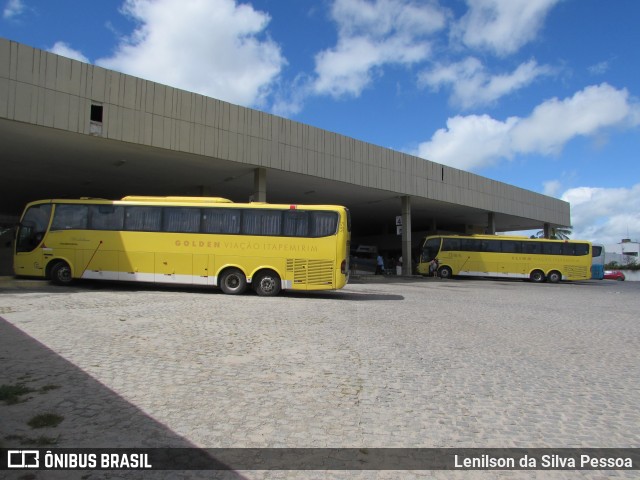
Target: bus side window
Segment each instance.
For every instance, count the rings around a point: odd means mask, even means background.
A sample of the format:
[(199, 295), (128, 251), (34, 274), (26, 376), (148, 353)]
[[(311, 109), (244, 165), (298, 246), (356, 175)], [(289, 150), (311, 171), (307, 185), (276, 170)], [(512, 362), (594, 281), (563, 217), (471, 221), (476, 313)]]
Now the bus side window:
[(165, 207), (163, 210), (163, 226), (162, 231), (167, 232), (194, 233), (200, 232), (200, 222), (201, 214), (199, 208), (181, 207)]
[(521, 242), (516, 241), (504, 240), (502, 242), (501, 240), (502, 248), (502, 252), (507, 253), (522, 253), (522, 246)]
[(91, 205), (89, 208), (90, 228), (94, 230), (110, 230), (115, 231), (122, 230), (124, 225), (124, 209), (122, 206), (104, 205)]
[(304, 211), (294, 210), (284, 211), (283, 232), (283, 236), (300, 237), (305, 237), (309, 236), (309, 213)]
[(239, 233), (240, 229), (240, 220), (241, 214), (240, 210), (217, 208), (202, 208), (201, 231), (204, 233), (210, 233), (233, 234)]
[[(589, 246), (588, 244), (578, 243), (579, 244), (574, 244), (575, 246), (575, 255), (578, 256), (588, 255), (589, 251)], [(599, 250), (598, 257), (602, 252), (602, 247), (596, 247), (600, 249)]]
[(125, 230), (134, 231), (161, 231), (162, 209), (158, 207), (144, 206), (128, 206), (126, 210), (124, 225)]
[(335, 235), (337, 231), (338, 221), (338, 214), (333, 212), (323, 212), (315, 211), (311, 213), (311, 228), (310, 237), (319, 237)]
[(523, 242), (523, 252), (521, 253), (530, 254), (541, 254), (542, 252), (542, 244), (541, 242), (531, 241), (527, 241)]
[(66, 204), (57, 204), (55, 208), (53, 221), (51, 226), (51, 230), (87, 229), (88, 219), (88, 205)]
[(280, 235), (282, 223), (282, 217), (281, 210), (272, 210), (248, 209), (243, 211), (242, 220), (242, 233), (250, 235), (267, 235), (276, 236)]
[(461, 246), (460, 241), (459, 239), (448, 238), (444, 238), (442, 244), (442, 251), (458, 251), (462, 250)]
[(501, 248), (501, 242), (498, 240), (486, 240), (481, 242), (481, 251), (484, 252), (495, 253), (499, 253), (502, 251)]
[(543, 249), (542, 250), (543, 254), (552, 255), (561, 255), (562, 253), (562, 244), (560, 243), (553, 243), (549, 242), (551, 243), (543, 243), (542, 245)]

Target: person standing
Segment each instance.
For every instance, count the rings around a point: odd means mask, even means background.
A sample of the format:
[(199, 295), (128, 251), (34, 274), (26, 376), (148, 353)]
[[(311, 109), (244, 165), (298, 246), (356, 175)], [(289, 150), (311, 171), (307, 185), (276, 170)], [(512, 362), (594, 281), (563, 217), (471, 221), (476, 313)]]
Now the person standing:
[(375, 273), (376, 275), (380, 275), (384, 274), (384, 261), (383, 257), (379, 254), (378, 253), (377, 260), (377, 264)]

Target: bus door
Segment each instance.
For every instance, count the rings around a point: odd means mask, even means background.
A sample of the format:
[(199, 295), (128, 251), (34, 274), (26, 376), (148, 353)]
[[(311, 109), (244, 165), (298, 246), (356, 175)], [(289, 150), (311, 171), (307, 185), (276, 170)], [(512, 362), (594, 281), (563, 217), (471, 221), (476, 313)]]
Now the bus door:
[(44, 253), (46, 246), (43, 241), (49, 225), (51, 214), (52, 204), (40, 204), (29, 207), (23, 216), (18, 228), (16, 236), (14, 262), (14, 272), (17, 275), (32, 276), (44, 276)]

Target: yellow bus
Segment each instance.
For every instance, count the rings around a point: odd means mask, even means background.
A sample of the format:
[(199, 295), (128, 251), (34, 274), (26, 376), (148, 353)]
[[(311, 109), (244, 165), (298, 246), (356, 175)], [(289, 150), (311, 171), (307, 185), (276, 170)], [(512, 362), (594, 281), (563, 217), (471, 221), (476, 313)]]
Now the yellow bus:
[(250, 286), (261, 296), (276, 296), (282, 289), (301, 290), (317, 290), (340, 289), (347, 284), (349, 268), (350, 216), (346, 207), (329, 205), (281, 205), (261, 203), (242, 204), (216, 197), (145, 197), (128, 196), (118, 201), (83, 198), (75, 200), (53, 199), (32, 202), (26, 206), (17, 231), (14, 256), (15, 275), (50, 278), (56, 284), (69, 284), (75, 279), (95, 279), (209, 286), (218, 287), (226, 294), (241, 294)]
[(418, 271), (421, 275), (428, 275), (434, 271), (442, 278), (449, 278), (455, 275), (470, 276), (514, 278), (528, 279), (537, 283), (547, 281), (554, 283), (564, 280), (586, 280), (591, 278), (591, 243), (584, 241), (570, 241), (487, 235), (457, 236), (453, 234), (426, 237), (422, 243)]

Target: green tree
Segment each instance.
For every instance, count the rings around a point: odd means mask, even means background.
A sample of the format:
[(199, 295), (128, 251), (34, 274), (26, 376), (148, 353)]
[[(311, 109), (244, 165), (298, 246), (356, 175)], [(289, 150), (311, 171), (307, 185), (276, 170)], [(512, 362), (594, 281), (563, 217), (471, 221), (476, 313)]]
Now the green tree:
[[(567, 227), (554, 227), (550, 229), (550, 239), (559, 240), (569, 240), (572, 233), (572, 227), (571, 226)], [(537, 232), (534, 236), (534, 238), (544, 238), (544, 230), (542, 230)]]

